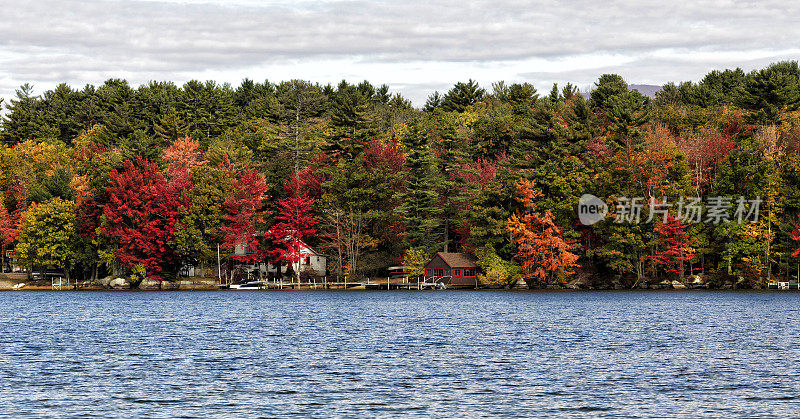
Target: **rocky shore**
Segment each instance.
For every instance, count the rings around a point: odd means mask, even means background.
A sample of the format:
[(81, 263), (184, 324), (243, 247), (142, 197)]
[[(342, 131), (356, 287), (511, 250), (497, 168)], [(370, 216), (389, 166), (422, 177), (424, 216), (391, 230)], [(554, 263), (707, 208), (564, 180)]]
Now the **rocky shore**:
[(722, 278), (714, 278), (704, 275), (694, 275), (685, 277), (682, 281), (675, 279), (654, 279), (644, 278), (640, 279), (615, 277), (602, 280), (584, 275), (576, 278), (565, 284), (556, 286), (558, 288), (597, 290), (621, 290), (626, 289), (649, 290), (657, 290), (718, 289), (722, 290), (743, 289), (752, 289), (757, 290), (766, 288), (764, 284), (748, 281), (742, 277), (729, 276)]
[[(109, 276), (93, 281), (78, 281), (77, 289), (82, 290), (142, 290), (146, 291), (163, 290), (213, 290), (218, 289), (215, 278), (196, 278), (189, 280), (182, 280), (173, 282), (148, 279), (142, 281), (135, 287), (131, 287), (131, 279), (119, 276)], [(29, 280), (26, 274), (0, 274), (0, 291), (5, 290), (53, 290), (53, 283), (48, 280)], [(74, 282), (62, 285), (61, 290), (70, 290), (76, 288)]]
[[(643, 279), (638, 281), (634, 279), (614, 278), (601, 279), (588, 276), (580, 276), (562, 284), (532, 284), (518, 283), (511, 289), (520, 290), (695, 290), (758, 290), (766, 288), (764, 285), (751, 283), (740, 277), (731, 277), (724, 280), (707, 278), (701, 275), (687, 277), (684, 281), (665, 279)], [(154, 291), (203, 290), (218, 290), (216, 278), (203, 278), (183, 279), (175, 282), (146, 279), (132, 287), (130, 279), (119, 276), (108, 276), (92, 282), (79, 282), (77, 289), (82, 290), (131, 290)], [(0, 278), (0, 290), (53, 290), (51, 281), (28, 281), (26, 274), (2, 274)], [(290, 289), (319, 289), (319, 283), (315, 285), (303, 283)], [(60, 287), (63, 290), (75, 289), (74, 283)]]

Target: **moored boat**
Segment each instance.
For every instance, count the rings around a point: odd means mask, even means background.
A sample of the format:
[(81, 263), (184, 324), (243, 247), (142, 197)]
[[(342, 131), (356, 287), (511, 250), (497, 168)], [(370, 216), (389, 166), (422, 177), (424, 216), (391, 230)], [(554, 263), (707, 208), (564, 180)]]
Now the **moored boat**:
[(253, 280), (247, 280), (243, 281), (232, 283), (227, 287), (230, 289), (243, 290), (258, 289), (262, 289), (265, 284), (263, 281)]

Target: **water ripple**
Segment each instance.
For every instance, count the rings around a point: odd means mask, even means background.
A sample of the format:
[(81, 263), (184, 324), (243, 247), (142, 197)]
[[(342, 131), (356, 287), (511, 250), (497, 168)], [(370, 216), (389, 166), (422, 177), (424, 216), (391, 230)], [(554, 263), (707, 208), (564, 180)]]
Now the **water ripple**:
[(800, 337), (797, 293), (649, 292), (522, 293), (494, 292), (385, 292), (45, 293), (0, 293), (0, 416), (29, 417), (262, 417), (298, 415), (316, 417), (399, 416), (605, 416), (609, 417), (720, 416), (789, 417), (800, 409)]

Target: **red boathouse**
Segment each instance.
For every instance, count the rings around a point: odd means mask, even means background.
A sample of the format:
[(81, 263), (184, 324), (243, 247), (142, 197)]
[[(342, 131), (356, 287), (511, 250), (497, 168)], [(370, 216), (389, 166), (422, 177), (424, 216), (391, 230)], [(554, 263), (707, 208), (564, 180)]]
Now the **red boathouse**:
[(475, 263), (475, 257), (466, 253), (453, 253), (437, 252), (425, 266), (425, 281), (431, 281), (442, 282), (446, 284), (461, 288), (472, 288), (477, 287), (478, 282), (477, 277), (477, 266)]

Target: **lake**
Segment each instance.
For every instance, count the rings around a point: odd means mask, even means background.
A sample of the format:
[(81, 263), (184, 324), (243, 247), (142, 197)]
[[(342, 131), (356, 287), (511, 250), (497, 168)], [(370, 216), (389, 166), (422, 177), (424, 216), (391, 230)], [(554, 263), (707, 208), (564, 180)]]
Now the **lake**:
[(0, 292), (0, 416), (28, 417), (81, 416), (217, 417), (302, 416), (594, 416), (620, 417), (685, 416), (796, 416), (800, 405), (800, 293), (743, 292), (548, 292), (432, 291), (363, 292), (345, 291), (222, 292)]

